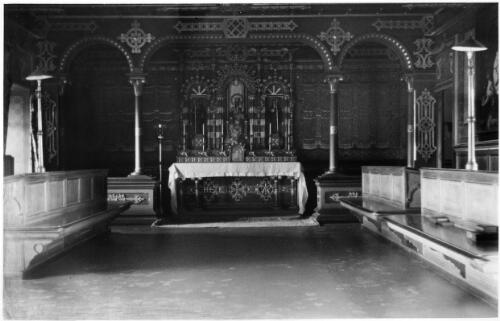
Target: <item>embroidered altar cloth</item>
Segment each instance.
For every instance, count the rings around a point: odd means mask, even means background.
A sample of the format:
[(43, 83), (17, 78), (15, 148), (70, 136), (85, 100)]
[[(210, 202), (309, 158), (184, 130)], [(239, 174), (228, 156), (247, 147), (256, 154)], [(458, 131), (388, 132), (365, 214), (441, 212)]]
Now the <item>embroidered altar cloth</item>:
[(308, 196), (305, 178), (303, 174), (302, 165), (298, 162), (261, 162), (231, 163), (228, 162), (224, 163), (173, 163), (169, 168), (169, 175), (168, 184), (171, 194), (171, 206), (174, 213), (177, 213), (177, 204), (176, 179), (188, 179), (212, 177), (253, 177), (276, 176), (283, 176), (297, 178), (297, 204), (299, 208), (299, 213), (303, 214), (305, 210), (305, 206)]

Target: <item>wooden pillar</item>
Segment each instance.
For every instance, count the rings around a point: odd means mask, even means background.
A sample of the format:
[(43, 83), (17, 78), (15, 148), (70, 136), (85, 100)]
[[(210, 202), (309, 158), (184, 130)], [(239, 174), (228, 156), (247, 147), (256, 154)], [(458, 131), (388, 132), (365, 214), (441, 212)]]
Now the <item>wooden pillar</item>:
[(141, 138), (142, 134), (142, 111), (140, 103), (140, 98), (142, 95), (143, 84), (145, 83), (145, 74), (139, 73), (135, 73), (133, 74), (129, 74), (129, 81), (133, 87), (134, 93), (134, 127), (135, 131), (134, 135), (135, 139), (134, 150), (135, 154), (134, 171), (130, 174), (131, 176), (142, 175), (142, 142)]
[(412, 168), (414, 167), (414, 141), (415, 129), (413, 124), (414, 122), (413, 116), (414, 114), (414, 103), (415, 105), (414, 94), (415, 90), (414, 85), (414, 76), (409, 74), (404, 75), (404, 79), (407, 85), (408, 98), (407, 115), (407, 167)]
[(338, 74), (331, 74), (326, 77), (326, 81), (327, 81), (329, 85), (330, 107), (330, 124), (329, 133), (330, 137), (329, 156), (329, 166), (328, 173), (336, 173), (337, 169), (338, 157), (338, 106), (337, 91), (339, 82), (343, 80), (342, 75)]

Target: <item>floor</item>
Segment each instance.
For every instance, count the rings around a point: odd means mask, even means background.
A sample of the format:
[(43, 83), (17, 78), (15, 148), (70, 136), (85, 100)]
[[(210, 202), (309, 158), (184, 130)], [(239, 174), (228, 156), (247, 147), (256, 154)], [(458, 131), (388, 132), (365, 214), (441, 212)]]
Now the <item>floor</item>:
[(349, 318), (410, 317), (495, 317), (498, 313), (495, 309), (440, 276), (426, 264), (401, 249), (354, 223), (309, 227), (201, 229), (168, 229), (143, 227), (115, 229), (108, 239), (96, 239), (78, 247), (66, 255), (42, 267), (28, 279), (4, 278), (4, 314), (5, 318), (40, 319), (207, 319)]

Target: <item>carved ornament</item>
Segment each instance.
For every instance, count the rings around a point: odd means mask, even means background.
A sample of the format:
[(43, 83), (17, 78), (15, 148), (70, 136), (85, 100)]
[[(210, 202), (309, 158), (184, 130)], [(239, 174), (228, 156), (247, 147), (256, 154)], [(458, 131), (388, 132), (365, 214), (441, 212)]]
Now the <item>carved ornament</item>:
[(346, 42), (350, 41), (354, 36), (349, 32), (345, 32), (340, 26), (340, 22), (334, 18), (331, 23), (331, 25), (325, 32), (321, 32), (318, 36), (322, 41), (326, 41), (330, 46), (333, 53), (335, 56), (339, 52), (342, 45)]
[(432, 39), (428, 38), (423, 38), (413, 41), (417, 48), (413, 54), (416, 56), (416, 60), (414, 64), (416, 68), (424, 69), (431, 68), (435, 64), (432, 59), (432, 55), (434, 55), (442, 50), (442, 45), (438, 48), (432, 49), (431, 47), (433, 43), (434, 43)]
[(417, 130), (416, 135), (417, 147), (417, 151), (421, 156), (426, 163), (438, 148), (435, 145), (435, 107), (436, 99), (432, 96), (427, 88), (426, 88), (416, 100), (416, 118)]
[(54, 53), (54, 48), (57, 43), (46, 40), (37, 42), (38, 52), (37, 56), (38, 62), (38, 66), (39, 70), (46, 72), (56, 70), (56, 65), (54, 64), (54, 60), (57, 56)]
[(122, 43), (126, 43), (131, 49), (132, 53), (137, 54), (141, 53), (141, 48), (147, 43), (149, 43), (156, 38), (150, 34), (152, 33), (146, 33), (140, 28), (140, 24), (137, 20), (131, 23), (131, 28), (124, 34), (122, 33), (118, 38)]

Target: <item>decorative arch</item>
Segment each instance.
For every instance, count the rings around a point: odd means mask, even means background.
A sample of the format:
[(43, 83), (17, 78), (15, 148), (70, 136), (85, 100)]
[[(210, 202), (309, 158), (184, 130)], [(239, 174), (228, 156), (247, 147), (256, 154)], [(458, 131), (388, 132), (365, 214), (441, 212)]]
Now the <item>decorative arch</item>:
[(71, 61), (80, 51), (89, 46), (96, 44), (102, 43), (107, 44), (118, 49), (124, 56), (127, 61), (129, 68), (130, 72), (133, 72), (135, 69), (133, 60), (131, 56), (127, 50), (121, 44), (114, 40), (103, 36), (92, 36), (83, 38), (75, 42), (66, 49), (62, 55), (59, 63), (58, 70), (60, 73), (64, 73), (68, 67)]
[[(324, 65), (325, 71), (334, 71), (334, 63), (328, 49), (321, 42), (321, 41), (313, 36), (305, 34), (254, 34), (243, 40), (239, 40), (242, 42), (250, 40), (254, 40), (283, 43), (292, 40), (300, 42), (313, 48), (320, 56)], [(209, 34), (211, 35), (171, 35), (158, 38), (143, 52), (139, 61), (138, 67), (140, 70), (144, 70), (146, 64), (156, 51), (163, 45), (168, 42), (181, 41), (227, 41), (222, 35)]]
[(345, 57), (349, 50), (356, 45), (361, 42), (368, 41), (372, 41), (380, 43), (386, 45), (390, 48), (394, 50), (400, 59), (403, 69), (408, 70), (412, 70), (413, 68), (409, 52), (406, 48), (400, 41), (393, 37), (385, 34), (375, 33), (369, 33), (357, 37), (352, 40), (345, 45), (340, 52), (338, 58), (338, 65), (341, 69)]

